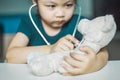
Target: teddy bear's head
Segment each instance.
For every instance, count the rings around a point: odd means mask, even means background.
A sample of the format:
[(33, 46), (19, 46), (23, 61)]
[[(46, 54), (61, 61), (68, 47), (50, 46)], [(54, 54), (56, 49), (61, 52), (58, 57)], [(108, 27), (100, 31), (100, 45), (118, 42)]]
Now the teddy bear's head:
[(105, 46), (111, 41), (115, 34), (116, 30), (116, 25), (114, 19), (112, 15), (108, 15), (104, 16), (98, 17), (92, 20), (84, 19), (81, 20), (78, 26), (78, 31), (82, 33), (83, 35), (84, 40), (85, 38), (85, 43), (84, 41), (83, 45), (87, 45), (93, 48), (95, 48), (99, 47), (98, 49), (103, 47)]

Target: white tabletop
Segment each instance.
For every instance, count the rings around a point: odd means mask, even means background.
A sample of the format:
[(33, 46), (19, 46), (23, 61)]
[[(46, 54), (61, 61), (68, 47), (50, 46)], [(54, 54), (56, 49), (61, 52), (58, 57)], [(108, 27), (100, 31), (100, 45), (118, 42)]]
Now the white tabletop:
[(4, 63), (0, 63), (0, 80), (120, 80), (120, 61), (109, 61), (107, 65), (102, 69), (96, 72), (83, 75), (75, 76), (64, 76), (57, 74), (59, 73), (50, 74), (52, 75), (42, 77), (33, 75), (30, 71), (27, 65), (25, 64), (14, 64)]

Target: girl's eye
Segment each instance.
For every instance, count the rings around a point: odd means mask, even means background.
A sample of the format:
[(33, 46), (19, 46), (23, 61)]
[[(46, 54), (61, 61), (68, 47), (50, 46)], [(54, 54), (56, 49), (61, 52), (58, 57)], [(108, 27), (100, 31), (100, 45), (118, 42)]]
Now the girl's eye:
[(55, 5), (47, 5), (47, 7), (51, 9), (55, 8)]
[(73, 4), (66, 4), (66, 7), (69, 8), (73, 6)]

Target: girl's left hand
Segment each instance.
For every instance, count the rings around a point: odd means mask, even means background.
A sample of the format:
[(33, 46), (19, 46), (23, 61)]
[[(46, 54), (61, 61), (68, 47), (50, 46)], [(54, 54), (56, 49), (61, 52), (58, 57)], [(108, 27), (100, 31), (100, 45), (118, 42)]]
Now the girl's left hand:
[(63, 75), (80, 75), (92, 72), (96, 70), (95, 67), (96, 64), (97, 66), (97, 55), (90, 47), (84, 46), (86, 47), (81, 47), (80, 50), (81, 51), (85, 52), (87, 54), (83, 55), (78, 54), (74, 53), (72, 53), (69, 55), (73, 58), (70, 58), (66, 56), (65, 56), (64, 60), (73, 67), (68, 66), (64, 64), (62, 65), (67, 72), (68, 73), (63, 73)]

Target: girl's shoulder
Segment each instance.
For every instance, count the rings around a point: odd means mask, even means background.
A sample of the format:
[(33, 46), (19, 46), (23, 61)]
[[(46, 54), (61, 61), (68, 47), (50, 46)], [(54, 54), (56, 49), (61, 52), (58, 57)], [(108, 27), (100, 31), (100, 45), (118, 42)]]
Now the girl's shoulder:
[[(29, 15), (23, 15), (21, 19), (21, 23), (24, 23), (31, 24), (31, 21)], [(33, 19), (35, 16), (32, 16)]]
[(77, 22), (84, 18), (83, 16), (79, 16), (78, 14), (74, 14), (71, 18), (69, 22), (67, 23), (69, 27), (70, 26), (73, 27), (74, 26), (78, 23)]
[(81, 15), (75, 14), (74, 14), (72, 18), (73, 19), (78, 19), (80, 17), (79, 21), (80, 20), (85, 18), (85, 17)]

